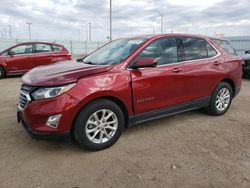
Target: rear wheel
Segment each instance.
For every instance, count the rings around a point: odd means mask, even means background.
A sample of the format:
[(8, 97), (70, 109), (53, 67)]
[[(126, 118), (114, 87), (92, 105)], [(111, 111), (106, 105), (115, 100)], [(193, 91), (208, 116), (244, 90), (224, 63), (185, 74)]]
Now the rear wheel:
[(103, 99), (98, 100), (94, 101), (85, 107), (79, 114), (76, 119), (73, 132), (76, 140), (80, 145), (86, 149), (95, 151), (104, 149), (109, 147), (113, 145), (119, 138), (124, 128), (124, 116), (122, 111), (119, 106), (115, 103), (109, 100)]
[(0, 79), (4, 77), (5, 76), (5, 72), (3, 68), (4, 67), (0, 67)]
[(207, 108), (207, 112), (210, 114), (219, 116), (220, 115), (224, 114), (229, 108), (230, 107), (233, 95), (233, 92), (232, 88), (229, 84), (225, 82), (221, 82), (217, 87), (212, 95), (212, 96), (209, 107)]

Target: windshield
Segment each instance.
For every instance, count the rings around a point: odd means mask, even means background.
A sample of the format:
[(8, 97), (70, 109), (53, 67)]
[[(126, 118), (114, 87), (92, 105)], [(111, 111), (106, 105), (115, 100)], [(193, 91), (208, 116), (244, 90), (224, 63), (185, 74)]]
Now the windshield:
[(97, 65), (108, 65), (117, 64), (119, 63), (126, 58), (136, 49), (146, 40), (144, 39), (119, 39), (121, 40), (116, 40), (108, 44), (94, 52), (82, 60), (85, 63)]

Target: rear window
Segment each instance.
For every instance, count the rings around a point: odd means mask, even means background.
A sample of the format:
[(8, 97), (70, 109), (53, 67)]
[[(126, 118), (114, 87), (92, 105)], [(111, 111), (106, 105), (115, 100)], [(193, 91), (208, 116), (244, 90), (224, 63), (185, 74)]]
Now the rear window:
[(222, 47), (226, 52), (232, 55), (237, 55), (236, 51), (235, 50), (228, 41), (224, 40), (216, 39), (212, 39), (212, 40)]
[(36, 44), (36, 51), (34, 52), (38, 53), (42, 53), (51, 52), (51, 48), (50, 45), (44, 44)]
[(184, 60), (186, 61), (200, 59), (208, 58), (208, 54), (206, 41), (202, 39), (194, 38), (181, 38), (183, 44), (184, 52)]

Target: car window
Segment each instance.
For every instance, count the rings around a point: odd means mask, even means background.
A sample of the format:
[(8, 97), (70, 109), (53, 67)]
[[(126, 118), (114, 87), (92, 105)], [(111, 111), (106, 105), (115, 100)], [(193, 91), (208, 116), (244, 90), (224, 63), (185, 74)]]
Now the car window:
[(208, 55), (208, 57), (213, 57), (217, 55), (217, 51), (208, 43), (206, 42), (207, 51)]
[(235, 50), (228, 41), (224, 40), (216, 39), (211, 39), (218, 44), (228, 53), (232, 55), (237, 55), (236, 51)]
[(9, 54), (7, 50), (6, 52), (5, 52), (1, 54), (0, 55), (3, 56), (8, 56)]
[(51, 52), (51, 46), (46, 44), (36, 44), (36, 48), (35, 52), (38, 53), (42, 53)]
[(139, 55), (139, 58), (145, 58), (143, 57), (152, 58), (156, 58), (159, 66), (160, 65), (169, 64), (178, 62), (177, 53), (177, 46), (176, 39), (174, 38), (163, 38), (155, 41), (150, 44), (141, 51)]
[(31, 44), (27, 44), (29, 45), (21, 45), (13, 48), (10, 50), (16, 54), (14, 55), (25, 54), (29, 54), (33, 52), (33, 45)]
[(195, 38), (191, 38), (187, 37), (188, 38), (181, 38), (184, 50), (183, 55), (184, 56), (183, 59), (184, 61), (200, 59), (206, 58), (208, 57), (206, 41), (202, 39)]
[(143, 44), (146, 39), (144, 38), (135, 38), (133, 39), (121, 39), (115, 40), (105, 45), (92, 53), (84, 58), (83, 59), (83, 63), (86, 63), (94, 65), (108, 65), (117, 64), (124, 60), (140, 46)]
[(59, 52), (60, 51), (62, 47), (61, 46), (53, 45), (52, 46), (52, 50), (55, 52)]

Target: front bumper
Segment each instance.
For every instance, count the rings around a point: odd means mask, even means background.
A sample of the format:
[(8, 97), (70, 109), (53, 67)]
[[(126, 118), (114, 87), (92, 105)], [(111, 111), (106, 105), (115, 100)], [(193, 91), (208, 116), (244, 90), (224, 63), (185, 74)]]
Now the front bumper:
[(23, 127), (32, 138), (42, 140), (48, 140), (64, 142), (69, 143), (71, 142), (71, 134), (69, 132), (63, 133), (45, 133), (33, 131), (22, 119), (21, 122), (21, 123)]
[[(62, 95), (51, 99), (45, 100), (32, 101), (27, 104), (24, 109), (18, 108), (17, 111), (17, 118), (18, 122), (22, 124), (26, 131), (30, 134), (32, 138), (38, 139), (49, 140), (54, 140), (70, 142), (71, 135), (70, 134), (72, 125), (75, 117), (78, 111), (77, 105), (79, 101), (70, 95), (66, 94)], [(48, 126), (47, 121), (49, 116), (60, 114), (61, 116), (57, 127), (53, 128)]]

